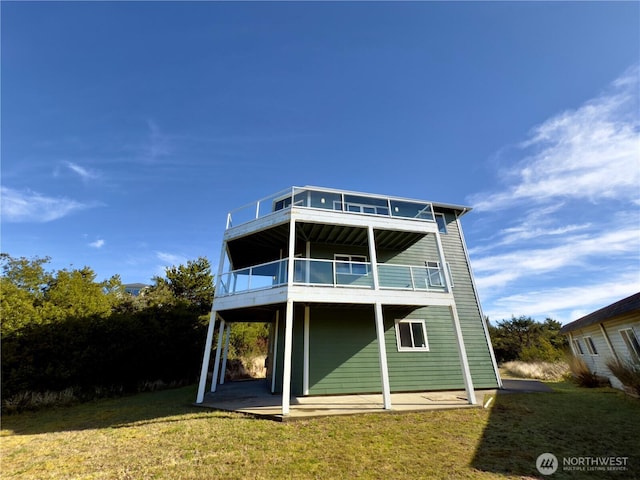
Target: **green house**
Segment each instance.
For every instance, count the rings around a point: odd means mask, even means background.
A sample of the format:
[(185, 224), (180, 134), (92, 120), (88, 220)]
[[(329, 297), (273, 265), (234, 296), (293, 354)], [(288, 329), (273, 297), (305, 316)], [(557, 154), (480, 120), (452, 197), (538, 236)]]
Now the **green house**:
[[(289, 414), (290, 396), (381, 393), (385, 409), (392, 409), (391, 392), (401, 392), (466, 389), (469, 403), (476, 404), (474, 389), (500, 388), (501, 382), (473, 279), (460, 221), (469, 207), (308, 186), (294, 187), (229, 213), (223, 240), (211, 320), (208, 332), (197, 402), (203, 403), (208, 375), (212, 369), (211, 392), (224, 378), (226, 358), (223, 340), (232, 322), (268, 322), (271, 327), (266, 388), (282, 397), (282, 415)], [(215, 326), (220, 332), (212, 368), (210, 362)]]

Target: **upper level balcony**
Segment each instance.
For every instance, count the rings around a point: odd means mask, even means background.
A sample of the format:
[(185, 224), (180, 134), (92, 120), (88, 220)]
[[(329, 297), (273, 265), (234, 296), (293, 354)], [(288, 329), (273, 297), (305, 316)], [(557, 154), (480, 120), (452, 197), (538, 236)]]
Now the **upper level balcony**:
[(293, 207), (328, 210), (354, 214), (411, 219), (429, 222), (435, 222), (432, 203), (422, 201), (336, 190), (317, 187), (292, 187), (227, 213), (226, 229), (238, 226), (259, 218)]
[[(302, 285), (319, 287), (373, 289), (374, 285), (371, 262), (360, 262), (303, 258), (295, 258), (294, 263), (293, 285)], [(218, 280), (215, 296), (218, 297), (284, 286), (288, 285), (288, 259), (283, 259), (223, 273)], [(447, 291), (443, 271), (439, 262), (426, 262), (425, 265), (378, 264), (377, 270), (380, 289), (388, 289), (444, 293)]]

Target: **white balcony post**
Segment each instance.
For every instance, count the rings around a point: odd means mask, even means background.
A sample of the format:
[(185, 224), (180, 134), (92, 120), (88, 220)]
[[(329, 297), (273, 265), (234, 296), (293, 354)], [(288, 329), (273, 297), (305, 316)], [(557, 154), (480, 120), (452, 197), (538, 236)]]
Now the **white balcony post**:
[(282, 409), (282, 415), (289, 415), (290, 411), (291, 379), (292, 351), (292, 340), (293, 318), (293, 300), (287, 300), (285, 320), (284, 339), (284, 355), (283, 378)]
[(220, 316), (220, 325), (218, 335), (218, 339), (215, 359), (214, 364), (214, 370), (212, 378), (211, 392), (215, 392), (217, 387), (220, 360), (223, 334), (225, 326), (225, 320)]
[[(384, 321), (381, 302), (376, 302), (374, 308), (377, 340), (378, 344), (380, 369), (384, 409), (390, 410), (392, 407), (391, 403), (390, 386), (386, 351)], [(373, 227), (369, 224), (368, 229), (368, 235), (369, 251), (374, 289), (379, 291), (379, 283), (377, 257), (375, 245), (375, 236)]]
[(208, 369), (209, 367), (212, 343), (215, 326), (216, 314), (215, 310), (212, 310), (210, 317), (210, 322), (208, 328), (202, 365), (197, 396), (196, 403), (202, 403), (204, 399)]
[(439, 270), (444, 279), (447, 293), (452, 293), (451, 284), (451, 280), (449, 277), (449, 273), (446, 267), (446, 261), (439, 233), (435, 233), (434, 237), (435, 237), (438, 253), (440, 260)]
[(309, 359), (310, 337), (310, 309), (309, 305), (305, 305), (304, 310), (304, 319), (303, 358), (303, 395), (309, 395)]
[(224, 384), (225, 380), (227, 362), (230, 337), (231, 324), (227, 324), (225, 332), (225, 344), (223, 353), (223, 357), (221, 370), (220, 375), (220, 385)]
[(453, 302), (449, 307), (452, 318), (454, 329), (463, 376), (465, 388), (469, 404), (475, 405), (477, 402), (472, 381), (467, 355), (459, 319), (456, 307)]
[(280, 311), (279, 308), (276, 312), (274, 339), (273, 353), (272, 366), (272, 376), (271, 389), (271, 393), (275, 393), (276, 379), (277, 364), (278, 344), (278, 333), (279, 325)]

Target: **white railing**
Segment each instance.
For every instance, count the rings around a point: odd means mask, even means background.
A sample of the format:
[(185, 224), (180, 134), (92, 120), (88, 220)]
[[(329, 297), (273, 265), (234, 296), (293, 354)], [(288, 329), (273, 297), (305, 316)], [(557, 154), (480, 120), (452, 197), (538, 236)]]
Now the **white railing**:
[(288, 260), (284, 259), (232, 271), (222, 274), (219, 279), (216, 289), (216, 296), (222, 296), (254, 290), (276, 287), (287, 283), (287, 270)]
[[(293, 284), (300, 285), (338, 287), (374, 289), (371, 263), (319, 259), (297, 258), (294, 261), (294, 273)], [(286, 285), (288, 281), (288, 260), (284, 259), (226, 272), (220, 276), (216, 289), (216, 296), (223, 296)], [(379, 284), (381, 289), (446, 292), (444, 273), (438, 262), (428, 262), (422, 266), (379, 264), (378, 269)]]
[(312, 187), (292, 187), (269, 196), (234, 210), (228, 213), (226, 228), (234, 227), (278, 211), (290, 208), (292, 205), (296, 207), (323, 209), (351, 213), (414, 219), (433, 222), (435, 221), (432, 204), (428, 202), (392, 197), (382, 196)]

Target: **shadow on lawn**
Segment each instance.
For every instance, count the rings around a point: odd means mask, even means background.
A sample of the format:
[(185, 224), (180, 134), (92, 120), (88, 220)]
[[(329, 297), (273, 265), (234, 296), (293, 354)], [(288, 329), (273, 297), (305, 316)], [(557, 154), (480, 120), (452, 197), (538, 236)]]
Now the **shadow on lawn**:
[(2, 422), (3, 434), (28, 435), (57, 432), (110, 428), (124, 428), (146, 424), (183, 421), (183, 416), (190, 415), (193, 419), (213, 417), (222, 418), (242, 418), (240, 414), (207, 411), (192, 405), (196, 395), (196, 385), (186, 387), (139, 394), (130, 396), (99, 400), (65, 407), (51, 408), (38, 411), (7, 415), (3, 415)]
[[(518, 475), (528, 478), (589, 479), (626, 479), (640, 478), (640, 443), (636, 440), (640, 421), (640, 402), (610, 388), (585, 389), (566, 383), (558, 383), (553, 386), (554, 394), (540, 394), (510, 395), (500, 393), (495, 397), (487, 425), (478, 444), (471, 466), (482, 471), (501, 474)], [(571, 470), (563, 464), (565, 458), (586, 457), (627, 457), (627, 470)], [(550, 476), (543, 475), (536, 469), (536, 460), (542, 453), (552, 453), (558, 459), (558, 470)]]

